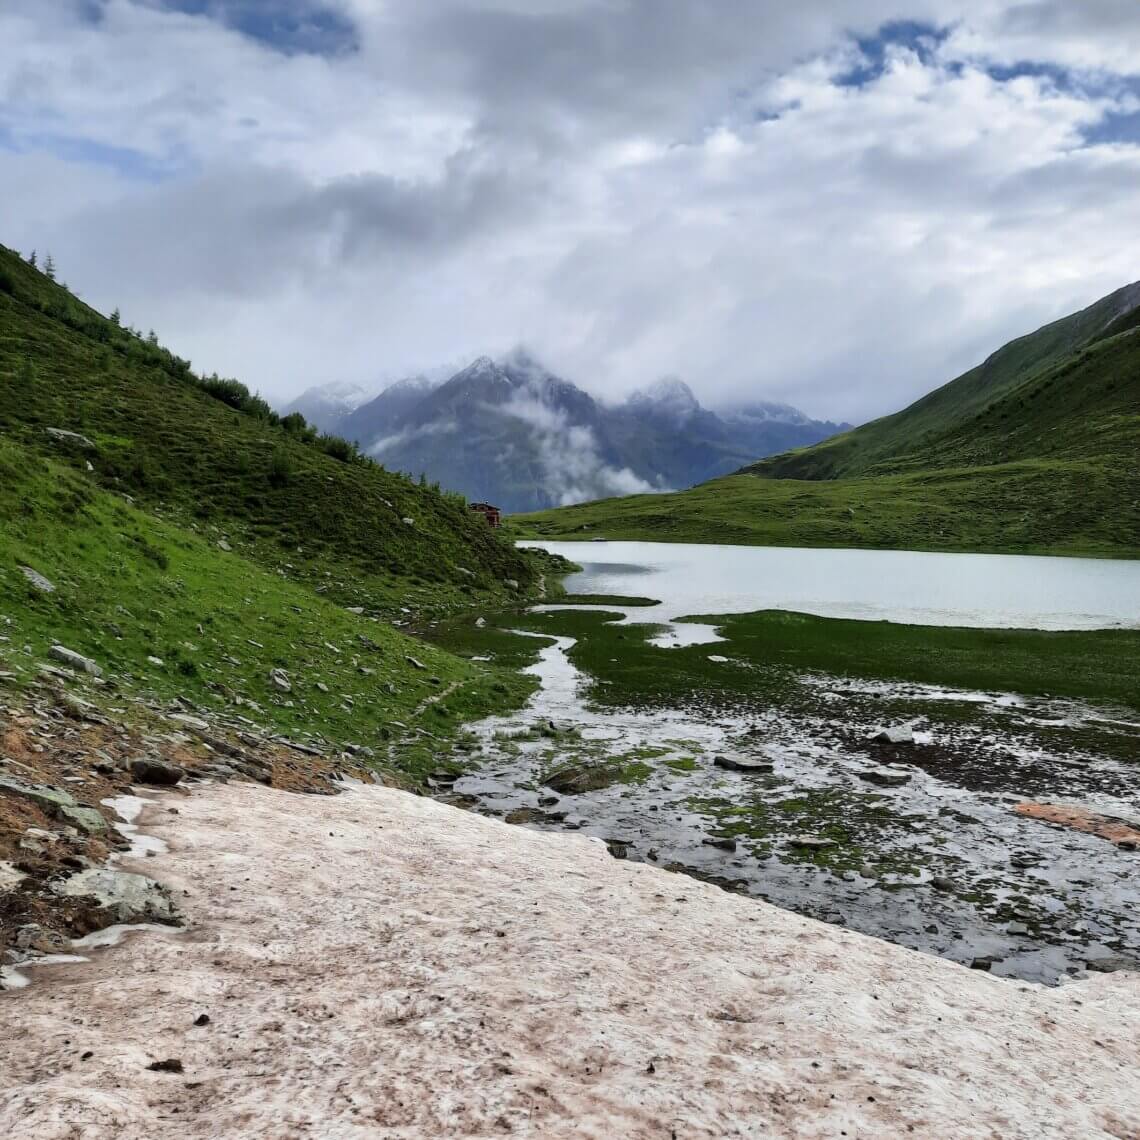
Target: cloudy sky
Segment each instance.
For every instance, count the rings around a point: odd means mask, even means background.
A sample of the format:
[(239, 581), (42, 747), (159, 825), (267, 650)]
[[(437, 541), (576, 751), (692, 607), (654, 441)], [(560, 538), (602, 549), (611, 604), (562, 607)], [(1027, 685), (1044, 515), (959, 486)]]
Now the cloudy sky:
[(52, 251), (63, 279), (92, 303), (148, 330), (201, 368), (237, 376), (275, 399), (331, 379), (369, 383), (521, 343), (594, 393), (618, 395), (665, 374), (680, 374), (708, 401), (752, 396), (788, 400), (819, 416), (860, 420), (894, 409), (965, 368), (1005, 341), (1140, 276), (1140, 3), (1132, 0), (417, 0), (2, 0), (0, 13), (0, 243)]

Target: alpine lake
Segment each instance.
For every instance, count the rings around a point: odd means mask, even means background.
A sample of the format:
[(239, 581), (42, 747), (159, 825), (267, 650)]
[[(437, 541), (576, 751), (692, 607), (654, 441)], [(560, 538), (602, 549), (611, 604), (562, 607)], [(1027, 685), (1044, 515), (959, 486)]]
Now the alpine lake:
[[(592, 835), (616, 857), (646, 861), (678, 874), (676, 894), (683, 897), (685, 874), (816, 918), (1004, 976), (1048, 984), (1140, 960), (1140, 680), (1140, 563), (1087, 559), (615, 542), (535, 544), (582, 567), (564, 579), (566, 595), (536, 608), (437, 626), (426, 636), (473, 659), (525, 670), (536, 682), (529, 704), (516, 713), (475, 722), (433, 778), (435, 794), (453, 803), (527, 827)], [(1091, 832), (1071, 825), (1071, 818), (1099, 823)]]

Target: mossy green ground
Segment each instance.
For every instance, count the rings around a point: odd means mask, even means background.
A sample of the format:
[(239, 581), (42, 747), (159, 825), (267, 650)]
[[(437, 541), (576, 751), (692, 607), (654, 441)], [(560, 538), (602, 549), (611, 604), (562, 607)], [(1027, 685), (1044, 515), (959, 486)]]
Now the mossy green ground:
[[(715, 625), (727, 643), (661, 649), (646, 640), (659, 627), (615, 624), (616, 613), (606, 611), (554, 610), (495, 619), (500, 625), (577, 639), (569, 657), (591, 680), (589, 698), (601, 705), (679, 706), (693, 702), (718, 703), (789, 700), (799, 677), (808, 674), (1078, 699), (1140, 709), (1140, 630), (1075, 632), (931, 627), (827, 618), (781, 611), (690, 619)], [(475, 631), (463, 620), (440, 628), (435, 635), (441, 645), (464, 644), (469, 650), (479, 635), (502, 638), (503, 632)], [(514, 640), (511, 661), (533, 660), (538, 647), (523, 638)], [(729, 657), (727, 662), (710, 661), (711, 656)]]
[[(9, 682), (20, 686), (33, 679), (53, 643), (59, 642), (98, 661), (115, 683), (109, 701), (142, 697), (166, 701), (180, 696), (205, 709), (241, 715), (292, 738), (367, 745), (413, 776), (429, 770), (464, 721), (511, 708), (523, 700), (534, 684), (510, 669), (470, 663), (397, 632), (388, 622), (355, 614), (317, 594), (303, 582), (273, 572), (194, 533), (158, 518), (101, 489), (95, 480), (45, 460), (8, 440), (0, 444), (0, 638), (0, 671), (16, 674)], [(46, 576), (57, 588), (48, 594), (33, 587), (18, 568), (27, 565)], [(272, 668), (286, 671), (293, 691), (281, 693), (268, 679)]]

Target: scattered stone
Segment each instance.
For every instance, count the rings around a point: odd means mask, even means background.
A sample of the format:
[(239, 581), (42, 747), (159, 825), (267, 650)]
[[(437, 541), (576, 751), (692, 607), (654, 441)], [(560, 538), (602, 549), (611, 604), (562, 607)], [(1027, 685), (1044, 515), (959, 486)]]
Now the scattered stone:
[(543, 782), (554, 791), (564, 795), (574, 795), (603, 789), (618, 781), (621, 776), (620, 766), (609, 764), (572, 764), (551, 772)]
[(184, 769), (176, 765), (159, 760), (146, 757), (140, 757), (130, 761), (130, 769), (133, 779), (139, 783), (161, 786), (173, 786), (178, 784), (185, 775)]
[(737, 843), (734, 837), (707, 837), (702, 839), (703, 845), (731, 852), (735, 852), (737, 848)]
[(476, 619), (475, 624), (477, 628), (483, 628), (487, 625), (485, 617), (480, 617)]
[(1124, 971), (1140, 972), (1140, 961), (1122, 956), (1113, 955), (1087, 961), (1086, 968), (1091, 971), (1101, 973), (1112, 973)]
[(156, 656), (147, 656), (146, 661), (153, 666), (159, 668), (164, 668), (165, 666), (164, 660)]
[(270, 671), (269, 676), (269, 680), (272, 686), (283, 692), (291, 692), (292, 685), (286, 673), (278, 667)]
[(210, 727), (208, 723), (200, 718), (185, 714), (173, 714), (166, 718), (175, 723), (198, 732), (203, 732), (208, 731)]
[(556, 805), (559, 801), (560, 797), (556, 795), (541, 795), (538, 800), (539, 805), (545, 807)]
[(50, 593), (55, 592), (56, 587), (50, 580), (31, 567), (20, 565), (18, 569), (35, 589), (45, 593)]
[(975, 957), (970, 964), (970, 969), (988, 972), (991, 970), (992, 966), (1002, 961), (1002, 957), (990, 955)]
[(44, 954), (58, 953), (70, 949), (70, 941), (61, 934), (35, 923), (29, 923), (18, 928), (15, 933), (14, 947), (21, 952), (34, 952)]
[(520, 590), (520, 585), (518, 581), (511, 578), (503, 579), (505, 586), (509, 589), (516, 591)]
[(209, 1024), (211, 1020), (208, 1014), (202, 1013), (195, 1018), (193, 1024), (197, 1027), (203, 1027)]
[(719, 755), (714, 757), (713, 763), (717, 767), (728, 770), (747, 773), (770, 773), (774, 771), (774, 763), (743, 757), (728, 757)]
[(426, 671), (427, 666), (414, 657), (409, 655), (405, 655), (405, 660), (409, 665), (418, 670)]
[(53, 427), (44, 428), (46, 434), (54, 441), (90, 450), (96, 450), (96, 444), (87, 437), (77, 433)]
[(414, 518), (408, 517), (404, 517), (402, 520), (403, 524), (410, 527), (415, 527), (415, 522)]
[(1010, 935), (1023, 936), (1029, 934), (1029, 928), (1025, 923), (1019, 922), (1013, 922), (1007, 925), (1007, 931)]
[(947, 892), (953, 892), (956, 888), (955, 883), (950, 879), (944, 876), (935, 875), (930, 879), (930, 886), (937, 890)]
[(1026, 817), (1088, 833), (1111, 842), (1122, 850), (1140, 850), (1140, 829), (1130, 822), (1077, 805), (1064, 805), (1028, 802), (1016, 804), (1014, 811), (1018, 814)]
[(56, 698), (57, 704), (71, 717), (78, 720), (85, 720), (103, 723), (103, 718), (99, 716), (95, 706), (67, 691), (60, 691)]
[(229, 542), (224, 539), (219, 539), (216, 544), (218, 548), (225, 552), (232, 552), (232, 547)]
[(27, 877), (24, 873), (19, 871), (10, 861), (0, 861), (0, 891), (12, 891)]
[(89, 834), (99, 834), (107, 830), (107, 822), (98, 810), (78, 803), (70, 793), (62, 789), (42, 785), (26, 784), (21, 781), (0, 776), (0, 791), (18, 795), (34, 803), (52, 817), (65, 821)]
[(905, 785), (912, 779), (912, 773), (908, 769), (892, 766), (882, 766), (863, 770), (858, 774), (864, 780), (883, 787), (893, 787)]
[(173, 1058), (153, 1062), (146, 1066), (149, 1071), (180, 1074), (184, 1072), (183, 1062), (179, 1059)]
[(508, 812), (504, 817), (505, 823), (517, 825), (540, 822), (544, 821), (546, 817), (545, 813), (534, 807), (521, 807)]
[(615, 859), (623, 860), (627, 858), (631, 843), (627, 840), (613, 838), (605, 840), (606, 846), (609, 853)]
[(346, 608), (346, 612), (359, 616), (364, 614), (364, 607), (360, 606), (351, 606)]
[(64, 805), (59, 810), (59, 817), (90, 835), (104, 834), (108, 829), (108, 824), (102, 813), (95, 808), (82, 805)]
[(824, 837), (804, 835), (788, 837), (788, 842), (792, 847), (808, 850), (825, 850), (833, 848), (837, 845), (836, 841)]
[(1009, 861), (1011, 866), (1018, 869), (1028, 869), (1039, 865), (1042, 860), (1041, 856), (1032, 852), (1015, 852), (1010, 857)]
[(112, 914), (115, 922), (127, 924), (143, 922), (174, 923), (178, 921), (178, 913), (167, 888), (145, 876), (101, 868), (94, 868), (81, 871), (52, 886), (55, 893), (65, 897), (90, 897)]
[(315, 683), (315, 688), (319, 691), (324, 694), (328, 694), (329, 690), (328, 686), (324, 683), (319, 681)]
[(894, 727), (889, 727), (881, 729), (872, 734), (869, 739), (874, 742), (896, 744), (914, 744), (914, 730), (908, 725)]
[(102, 669), (93, 660), (59, 644), (53, 644), (49, 650), (49, 656), (54, 659), (73, 668), (97, 677), (102, 676)]

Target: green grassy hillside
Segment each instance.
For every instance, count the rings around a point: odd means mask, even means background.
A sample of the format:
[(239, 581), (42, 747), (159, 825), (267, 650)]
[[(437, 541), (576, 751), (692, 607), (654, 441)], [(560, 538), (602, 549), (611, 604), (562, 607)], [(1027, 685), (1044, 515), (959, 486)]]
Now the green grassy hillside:
[[(0, 433), (37, 453), (89, 472), (96, 482), (232, 548), (264, 566), (310, 581), (346, 604), (389, 611), (405, 607), (438, 610), (476, 596), (501, 597), (512, 579), (524, 592), (537, 578), (535, 566), (468, 511), (462, 500), (416, 484), (369, 461), (341, 440), (317, 436), (300, 417), (280, 418), (236, 382), (195, 378), (188, 363), (98, 314), (8, 250), (0, 246)], [(52, 438), (48, 428), (80, 433), (94, 446)]]
[(1060, 455), (1072, 458), (1122, 456), (1130, 428), (1134, 446), (1140, 426), (1140, 343), (1119, 339), (1135, 328), (1140, 308), (1140, 283), (1121, 289), (1087, 309), (1009, 343), (977, 367), (901, 411), (820, 444), (759, 462), (749, 470), (774, 478), (828, 479), (920, 469)]
[(537, 537), (595, 537), (754, 544), (964, 550), (1140, 557), (1140, 307), (1140, 286), (1131, 286), (1083, 312), (1012, 343), (976, 369), (901, 412), (815, 446), (757, 463), (737, 474), (678, 494), (616, 499), (513, 519), (518, 534)]
[(342, 440), (318, 436), (299, 416), (281, 418), (237, 382), (202, 377), (158, 344), (101, 315), (0, 246), (0, 691), (58, 684), (59, 676), (44, 669), (55, 642), (95, 660), (105, 675), (84, 681), (84, 696), (117, 713), (169, 702), (328, 748), (351, 743), (371, 748), (376, 764), (419, 776), (447, 760), (450, 740), (467, 720), (521, 702), (534, 683), (508, 670), (462, 660), (395, 629), (439, 616), (521, 601), (537, 588), (542, 564), (473, 517), (463, 501), (384, 470)]

